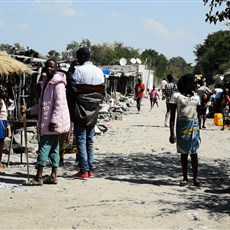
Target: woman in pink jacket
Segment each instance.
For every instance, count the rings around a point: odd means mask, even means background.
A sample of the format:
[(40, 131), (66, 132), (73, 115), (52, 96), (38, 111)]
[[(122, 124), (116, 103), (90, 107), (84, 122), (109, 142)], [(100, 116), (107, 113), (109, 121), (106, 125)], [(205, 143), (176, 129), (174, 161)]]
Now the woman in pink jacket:
[(70, 120), (69, 111), (66, 98), (66, 78), (65, 74), (61, 72), (57, 72), (57, 65), (56, 61), (50, 59), (46, 61), (41, 84), (41, 94), (40, 99), (38, 104), (32, 107), (27, 110), (27, 114), (32, 115), (38, 115), (38, 133), (40, 137), (37, 160), (37, 173), (35, 177), (31, 181), (30, 179), (29, 185), (43, 185), (42, 173), (43, 175), (43, 170), (49, 157), (52, 165), (52, 169), (51, 176), (46, 180), (44, 180), (44, 183), (51, 184), (57, 184), (57, 169), (59, 165), (59, 134), (68, 132), (70, 128)]

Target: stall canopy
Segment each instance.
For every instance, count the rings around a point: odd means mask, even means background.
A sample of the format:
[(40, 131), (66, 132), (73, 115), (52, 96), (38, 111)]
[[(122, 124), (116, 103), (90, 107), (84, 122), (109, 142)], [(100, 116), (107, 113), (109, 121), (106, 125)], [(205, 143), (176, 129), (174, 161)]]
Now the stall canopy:
[(21, 62), (16, 60), (12, 58), (8, 55), (5, 53), (0, 51), (0, 80), (3, 80), (9, 76), (9, 75), (14, 74), (20, 75), (23, 74), (31, 74), (32, 72), (32, 70), (26, 65)]

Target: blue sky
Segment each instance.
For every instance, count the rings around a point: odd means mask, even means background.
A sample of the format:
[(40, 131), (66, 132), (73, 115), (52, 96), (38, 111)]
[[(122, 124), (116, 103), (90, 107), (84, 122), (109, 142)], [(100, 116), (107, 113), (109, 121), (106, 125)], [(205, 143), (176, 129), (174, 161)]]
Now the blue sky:
[(159, 53), (165, 55), (167, 59), (180, 56), (184, 58), (186, 62), (194, 64), (195, 57), (193, 52), (196, 45), (203, 43), (208, 34), (222, 30), (227, 30), (226, 21), (216, 25), (205, 22), (205, 14), (209, 11), (209, 7), (204, 5), (202, 0), (191, 0), (177, 1), (173, 0), (149, 1), (110, 0), (104, 1), (67, 1), (38, 1), (0, 0), (0, 43), (9, 44), (19, 43), (26, 48), (28, 46), (44, 55), (53, 49), (59, 52), (65, 51), (67, 44), (73, 41), (80, 42), (84, 39), (89, 39), (92, 44), (96, 44), (122, 42), (125, 46), (129, 46), (138, 49), (142, 52), (146, 49), (153, 49)]

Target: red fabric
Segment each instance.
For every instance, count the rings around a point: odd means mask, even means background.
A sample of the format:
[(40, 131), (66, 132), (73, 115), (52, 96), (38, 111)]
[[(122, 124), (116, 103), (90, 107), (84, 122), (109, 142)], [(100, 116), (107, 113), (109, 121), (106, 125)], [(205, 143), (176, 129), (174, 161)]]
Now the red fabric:
[(137, 84), (135, 87), (135, 94), (136, 98), (140, 98), (144, 96), (145, 85), (143, 83), (141, 84)]
[(226, 105), (230, 105), (230, 98), (227, 94), (226, 97)]

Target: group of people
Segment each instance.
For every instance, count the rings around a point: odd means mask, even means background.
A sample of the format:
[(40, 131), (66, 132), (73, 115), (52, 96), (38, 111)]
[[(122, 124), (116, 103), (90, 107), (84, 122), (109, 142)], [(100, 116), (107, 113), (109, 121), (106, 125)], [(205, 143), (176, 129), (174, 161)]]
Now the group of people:
[[(211, 99), (212, 92), (206, 85), (206, 79), (197, 77), (195, 74), (190, 73), (183, 76), (175, 84), (173, 81), (173, 76), (169, 73), (166, 78), (162, 80), (161, 88), (162, 92), (162, 99), (166, 101), (166, 111), (164, 125), (167, 128), (169, 120), (170, 135), (169, 140), (171, 144), (176, 143), (177, 152), (181, 154), (181, 164), (183, 177), (180, 182), (180, 186), (184, 186), (188, 185), (188, 155), (190, 155), (193, 174), (193, 182), (194, 186), (200, 186), (201, 182), (198, 178), (198, 152), (201, 142), (200, 133), (200, 129), (205, 129), (206, 116), (208, 104), (207, 104)], [(228, 87), (222, 91), (218, 91), (218, 96), (216, 95), (212, 100), (215, 105), (219, 102), (220, 106), (222, 103), (222, 107), (215, 107), (220, 109), (214, 112), (220, 112), (224, 114), (229, 113), (230, 99)], [(228, 112), (223, 112), (223, 108)], [(224, 128), (224, 121), (223, 126), (222, 131)]]
[[(76, 52), (77, 61), (72, 62), (67, 73), (57, 71), (57, 62), (51, 58), (47, 60), (41, 75), (40, 86), (40, 96), (39, 103), (29, 108), (22, 108), (27, 115), (38, 115), (38, 134), (40, 135), (39, 142), (37, 160), (37, 171), (35, 176), (25, 185), (30, 185), (57, 184), (57, 170), (60, 164), (60, 139), (59, 141), (60, 134), (68, 133), (72, 122), (74, 126), (79, 162), (80, 171), (72, 176), (76, 179), (86, 179), (93, 177), (94, 143), (95, 126), (97, 121), (99, 110), (99, 105), (105, 95), (105, 79), (102, 70), (90, 61), (90, 52), (87, 48), (83, 47)], [(179, 186), (186, 186), (188, 183), (188, 155), (190, 155), (193, 173), (193, 182), (194, 186), (200, 186), (201, 182), (198, 178), (198, 152), (201, 140), (200, 135), (200, 129), (205, 127), (207, 100), (205, 94), (212, 94), (205, 83), (205, 79), (199, 80), (196, 75), (190, 73), (183, 76), (174, 84), (173, 77), (170, 73), (162, 82), (162, 99), (166, 101), (166, 110), (164, 126), (170, 128), (170, 135), (169, 140), (172, 144), (176, 143), (177, 152), (181, 154), (181, 162), (183, 178)], [(0, 127), (0, 162), (1, 162), (4, 138), (1, 134), (6, 129), (7, 117), (7, 110), (0, 90), (0, 119), (2, 124)], [(144, 95), (145, 87), (140, 77), (135, 87), (135, 95), (138, 113), (141, 109), (141, 102)], [(152, 89), (149, 93), (150, 99), (150, 110), (155, 104), (158, 106), (157, 100), (160, 98), (159, 94), (154, 85)], [(48, 158), (51, 163), (51, 175), (47, 178), (43, 180), (43, 170), (46, 165)], [(229, 92), (226, 90), (226, 97), (228, 105), (230, 105)], [(0, 170), (4, 169), (4, 165), (0, 163)]]
[[(74, 133), (76, 138), (76, 142), (79, 160), (79, 165), (80, 171), (72, 176), (76, 179), (87, 179), (93, 176), (94, 142), (95, 125), (97, 121), (99, 110), (99, 105), (105, 95), (104, 75), (101, 69), (93, 64), (90, 60), (90, 52), (87, 48), (83, 47), (76, 52), (77, 61), (72, 62), (67, 74), (57, 71), (57, 62), (51, 58), (47, 60), (43, 69), (40, 82), (41, 88), (39, 103), (29, 108), (23, 108), (28, 116), (38, 115), (38, 131), (39, 137), (37, 161), (37, 171), (35, 176), (28, 182), (24, 185), (39, 186), (44, 184), (57, 184), (57, 171), (60, 162), (59, 147), (60, 145), (59, 140), (60, 134), (68, 133), (72, 122), (74, 125)], [(51, 165), (51, 175), (47, 178), (43, 179), (43, 170), (49, 158)]]
[[(141, 109), (141, 103), (143, 96), (144, 98), (145, 85), (142, 81), (142, 79), (140, 78), (138, 78), (137, 83), (135, 86), (134, 91), (135, 89), (135, 95), (136, 105), (138, 113), (140, 113)], [(152, 110), (155, 104), (158, 106), (158, 99), (160, 99), (159, 93), (154, 84), (153, 86), (149, 93), (150, 103), (150, 110)]]

